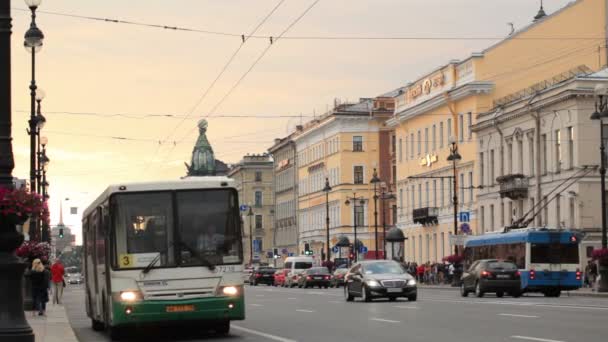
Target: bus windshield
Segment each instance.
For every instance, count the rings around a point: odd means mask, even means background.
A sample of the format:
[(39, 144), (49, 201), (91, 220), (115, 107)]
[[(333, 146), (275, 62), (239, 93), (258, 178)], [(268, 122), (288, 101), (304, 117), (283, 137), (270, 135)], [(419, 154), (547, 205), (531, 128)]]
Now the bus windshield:
[(531, 244), (531, 263), (565, 264), (579, 264), (579, 259), (578, 244)]
[(120, 269), (145, 268), (154, 260), (153, 267), (200, 266), (242, 263), (242, 258), (237, 197), (236, 191), (229, 189), (205, 189), (170, 192), (130, 193), (118, 194), (113, 197), (112, 206), (114, 232), (113, 237), (113, 267)]

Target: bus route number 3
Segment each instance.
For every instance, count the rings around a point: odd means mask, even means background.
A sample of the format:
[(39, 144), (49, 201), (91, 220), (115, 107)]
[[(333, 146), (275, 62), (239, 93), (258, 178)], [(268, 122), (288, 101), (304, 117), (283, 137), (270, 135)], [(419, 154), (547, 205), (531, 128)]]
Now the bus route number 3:
[(133, 255), (129, 254), (121, 254), (119, 258), (120, 262), (120, 267), (133, 267)]

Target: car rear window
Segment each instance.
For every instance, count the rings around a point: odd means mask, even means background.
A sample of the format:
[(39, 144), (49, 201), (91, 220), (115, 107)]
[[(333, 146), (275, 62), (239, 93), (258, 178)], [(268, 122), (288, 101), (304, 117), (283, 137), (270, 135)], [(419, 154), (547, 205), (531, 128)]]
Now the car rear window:
[(312, 262), (295, 262), (295, 264), (294, 268), (297, 269), (308, 269), (313, 267)]
[(499, 262), (488, 262), (487, 266), (489, 269), (493, 269), (512, 270), (517, 270), (517, 266), (513, 263), (509, 262), (503, 262), (497, 261)]

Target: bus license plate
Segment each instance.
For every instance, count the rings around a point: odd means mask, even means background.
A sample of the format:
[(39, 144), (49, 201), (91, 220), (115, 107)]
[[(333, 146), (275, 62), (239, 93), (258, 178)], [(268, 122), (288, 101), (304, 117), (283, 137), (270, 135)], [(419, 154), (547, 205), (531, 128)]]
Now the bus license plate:
[(191, 312), (195, 311), (195, 309), (194, 305), (169, 305), (171, 306), (166, 306), (166, 312)]

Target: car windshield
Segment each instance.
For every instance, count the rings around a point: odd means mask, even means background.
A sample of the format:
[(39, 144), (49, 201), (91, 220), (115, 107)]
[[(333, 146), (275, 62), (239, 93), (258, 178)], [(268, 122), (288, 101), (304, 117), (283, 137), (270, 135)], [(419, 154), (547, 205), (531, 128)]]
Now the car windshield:
[(487, 267), (489, 268), (487, 269), (504, 270), (510, 271), (513, 270), (517, 270), (517, 266), (515, 264), (508, 262), (488, 262)]
[(398, 264), (393, 262), (381, 262), (377, 263), (372, 263), (364, 265), (363, 268), (365, 274), (401, 274), (405, 273), (404, 269)]
[(329, 270), (325, 267), (314, 267), (316, 268), (312, 268), (307, 271), (309, 275), (310, 274), (329, 274)]

